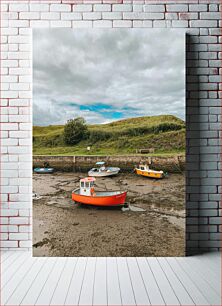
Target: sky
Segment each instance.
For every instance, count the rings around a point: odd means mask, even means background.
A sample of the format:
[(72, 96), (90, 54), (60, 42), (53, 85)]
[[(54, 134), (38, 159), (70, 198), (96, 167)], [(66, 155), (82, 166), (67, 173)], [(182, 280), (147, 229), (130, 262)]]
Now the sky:
[(68, 120), (79, 116), (84, 117), (88, 124), (108, 123), (117, 120), (134, 117), (168, 114), (174, 115), (184, 120), (185, 116), (185, 30), (177, 29), (71, 29), (33, 29), (33, 124), (41, 126), (63, 124)]

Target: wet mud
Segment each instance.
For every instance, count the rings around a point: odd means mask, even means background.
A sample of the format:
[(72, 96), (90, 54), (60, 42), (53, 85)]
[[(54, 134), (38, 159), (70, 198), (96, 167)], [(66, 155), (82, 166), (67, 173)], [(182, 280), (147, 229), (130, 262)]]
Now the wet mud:
[[(141, 177), (134, 174), (120, 174), (115, 177), (96, 179), (96, 190), (127, 190), (127, 202), (131, 209), (111, 208), (102, 208), (82, 205), (74, 203), (71, 199), (72, 190), (79, 187), (79, 179), (85, 177), (85, 173), (58, 173), (44, 175), (38, 174), (33, 174), (33, 192), (37, 194), (33, 202), (33, 256), (158, 256), (184, 256), (185, 250), (185, 176), (181, 174), (171, 174), (166, 178), (158, 180)], [(132, 209), (137, 207), (142, 209)]]

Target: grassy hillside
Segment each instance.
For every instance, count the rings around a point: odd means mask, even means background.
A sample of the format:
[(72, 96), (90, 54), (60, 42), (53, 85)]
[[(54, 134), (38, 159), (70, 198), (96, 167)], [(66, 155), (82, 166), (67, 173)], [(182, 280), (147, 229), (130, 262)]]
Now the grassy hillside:
[[(89, 139), (82, 141), (74, 146), (65, 146), (63, 139), (63, 134), (64, 126), (59, 125), (43, 127), (37, 126), (33, 126), (33, 153), (41, 155), (64, 155), (87, 154), (99, 154), (103, 155), (112, 154), (135, 154), (136, 149), (151, 148), (155, 148), (155, 154), (159, 154), (163, 155), (168, 154), (182, 153), (185, 149), (185, 126), (182, 120), (173, 116), (166, 115), (162, 116), (140, 117), (116, 121), (108, 124), (92, 125), (88, 125), (90, 135)], [(91, 151), (87, 152), (87, 146), (91, 146)]]

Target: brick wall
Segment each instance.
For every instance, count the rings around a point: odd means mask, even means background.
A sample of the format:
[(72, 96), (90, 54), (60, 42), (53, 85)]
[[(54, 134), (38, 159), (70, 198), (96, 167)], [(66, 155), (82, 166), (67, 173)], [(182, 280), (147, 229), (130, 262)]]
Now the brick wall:
[(222, 6), (219, 0), (136, 0), (132, 1), (98, 0), (69, 0), (44, 0), (40, 1), (32, 0), (28, 1), (1, 1), (1, 224), (1, 248), (12, 249), (23, 249), (31, 246), (31, 114), (32, 83), (31, 39), (32, 27), (67, 27), (71, 28), (94, 27), (110, 28), (115, 27), (154, 27), (183, 28), (187, 29), (187, 239), (187, 254), (210, 250), (219, 250), (221, 243), (221, 211), (220, 207), (221, 191), (220, 151), (219, 140), (221, 116), (220, 112), (222, 91), (221, 82), (222, 69), (221, 64), (222, 57), (221, 46), (221, 14)]

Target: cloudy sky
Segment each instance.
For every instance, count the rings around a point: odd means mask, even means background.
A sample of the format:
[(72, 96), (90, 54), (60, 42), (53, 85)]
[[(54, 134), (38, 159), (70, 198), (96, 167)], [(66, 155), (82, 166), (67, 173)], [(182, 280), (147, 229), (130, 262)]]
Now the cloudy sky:
[(79, 116), (84, 117), (89, 124), (105, 123), (120, 119), (139, 116), (149, 116), (163, 114), (172, 114), (184, 119), (185, 115), (185, 36), (183, 30), (157, 29), (35, 29), (33, 35), (33, 92), (33, 125), (63, 124), (69, 119)]

